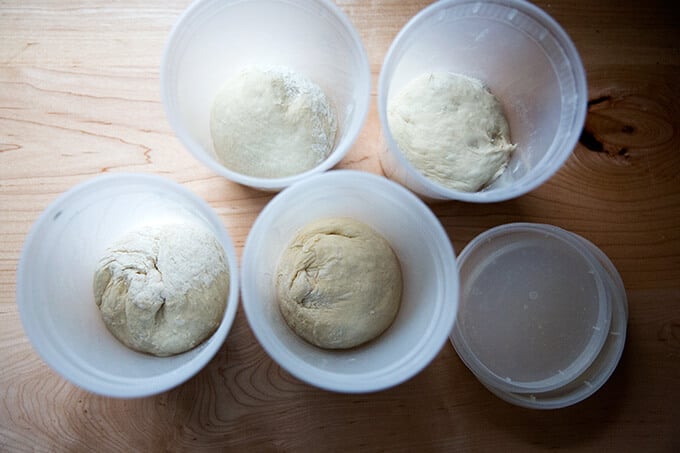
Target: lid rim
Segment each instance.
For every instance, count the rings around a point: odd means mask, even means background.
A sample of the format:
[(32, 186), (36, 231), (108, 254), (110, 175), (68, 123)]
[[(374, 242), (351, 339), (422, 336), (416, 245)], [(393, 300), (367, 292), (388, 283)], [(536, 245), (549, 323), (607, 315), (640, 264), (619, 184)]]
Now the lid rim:
[[(577, 357), (564, 369), (544, 379), (532, 381), (513, 380), (512, 377), (504, 377), (493, 371), (476, 355), (466, 339), (461, 321), (456, 323), (450, 336), (450, 340), (460, 358), (479, 380), (486, 386), (492, 386), (500, 391), (521, 394), (530, 394), (548, 392), (561, 388), (572, 382), (589, 369), (600, 354), (607, 340), (610, 327), (612, 323), (612, 289), (606, 278), (611, 276), (611, 270), (607, 269), (598, 253), (593, 253), (594, 245), (577, 235), (561, 228), (552, 225), (520, 222), (501, 225), (488, 230), (475, 237), (463, 250), (458, 257), (458, 270), (462, 269), (466, 261), (478, 247), (501, 236), (514, 233), (535, 233), (561, 241), (589, 263), (595, 271), (598, 294), (598, 310), (597, 329)], [(459, 307), (459, 311), (465, 307), (464, 299), (461, 293)], [(459, 314), (458, 319), (464, 318)]]

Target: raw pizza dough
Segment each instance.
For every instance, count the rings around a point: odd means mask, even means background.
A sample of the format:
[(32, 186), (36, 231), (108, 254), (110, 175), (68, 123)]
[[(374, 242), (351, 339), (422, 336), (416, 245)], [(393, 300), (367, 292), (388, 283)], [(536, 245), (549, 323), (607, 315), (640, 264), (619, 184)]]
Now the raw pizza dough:
[(277, 294), (280, 311), (289, 326), (300, 336), (316, 346), (331, 349), (341, 349), (354, 347), (377, 337), (390, 326), (396, 316), (401, 302), (402, 286), (401, 268), (397, 257), (386, 240), (367, 225), (348, 218), (328, 218), (311, 223), (301, 230), (283, 252), (277, 270)]
[(94, 278), (95, 301), (101, 312), (102, 318), (109, 331), (125, 345), (135, 350), (159, 356), (167, 356), (181, 353), (193, 348), (212, 334), (218, 327), (224, 315), (229, 289), (229, 275), (223, 248), (213, 234), (204, 229), (184, 224), (168, 224), (148, 227), (130, 232), (109, 248), (99, 262)]
[(212, 108), (210, 126), (214, 147), (218, 157), (227, 168), (242, 174), (256, 177), (271, 178), (291, 176), (313, 168), (326, 159), (333, 147), (337, 128), (336, 115), (327, 97), (320, 87), (304, 76), (291, 70), (281, 67), (263, 68), (253, 67), (243, 71), (225, 83), (217, 95)]
[(509, 128), (500, 103), (484, 86), (481, 81), (456, 74), (435, 72), (421, 75), (409, 83), (392, 101), (388, 109), (388, 123), (393, 137), (409, 161), (427, 177), (448, 188), (469, 192), (478, 191), (495, 180), (505, 170), (510, 156), (517, 146), (511, 143)]

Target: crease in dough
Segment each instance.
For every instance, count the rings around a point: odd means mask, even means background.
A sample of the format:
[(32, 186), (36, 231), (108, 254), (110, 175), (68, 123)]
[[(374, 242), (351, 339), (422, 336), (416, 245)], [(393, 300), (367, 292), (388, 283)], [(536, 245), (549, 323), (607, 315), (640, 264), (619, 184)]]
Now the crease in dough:
[(279, 308), (286, 322), (300, 337), (317, 346), (330, 349), (342, 349), (354, 347), (376, 338), (391, 325), (397, 314), (401, 302), (402, 286), (402, 276), (399, 260), (387, 241), (367, 225), (349, 218), (328, 218), (311, 223), (301, 230), (283, 252), (278, 264), (276, 287)]

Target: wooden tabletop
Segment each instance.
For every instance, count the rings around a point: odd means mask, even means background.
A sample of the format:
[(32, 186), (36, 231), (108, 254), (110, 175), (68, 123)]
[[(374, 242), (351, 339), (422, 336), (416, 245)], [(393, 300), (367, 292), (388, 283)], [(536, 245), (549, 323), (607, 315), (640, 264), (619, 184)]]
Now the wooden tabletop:
[[(680, 451), (680, 17), (674, 1), (550, 0), (536, 2), (567, 30), (580, 52), (587, 72), (590, 104), (584, 137), (561, 170), (544, 185), (527, 195), (504, 203), (482, 205), (448, 202), (431, 206), (447, 230), (457, 253), (476, 235), (493, 226), (513, 221), (546, 222), (578, 233), (598, 245), (614, 262), (625, 283), (629, 304), (628, 339), (621, 363), (605, 386), (582, 403), (561, 410), (539, 411), (511, 406), (484, 390), (447, 343), (429, 367), (404, 384), (375, 394), (349, 395), (321, 391), (297, 380), (272, 361), (254, 338), (241, 308), (224, 346), (202, 372), (186, 383), (163, 394), (133, 401), (99, 397), (75, 387), (44, 364), (29, 344), (19, 319), (15, 295), (16, 268), (24, 238), (37, 216), (63, 191), (106, 171), (156, 173), (180, 183), (204, 198), (220, 215), (235, 242), (239, 257), (251, 224), (272, 195), (242, 187), (215, 175), (187, 153), (169, 127), (159, 97), (159, 64), (166, 36), (190, 0), (144, 1), (7, 0), (0, 2), (0, 393), (0, 451), (191, 451), (231, 449), (241, 451), (537, 451), (557, 448), (584, 451)], [(377, 75), (390, 42), (408, 19), (430, 2), (418, 0), (343, 0), (338, 3), (355, 24), (367, 47), (374, 81), (370, 114), (357, 143), (338, 167), (381, 173), (377, 157), (380, 133), (375, 97)]]

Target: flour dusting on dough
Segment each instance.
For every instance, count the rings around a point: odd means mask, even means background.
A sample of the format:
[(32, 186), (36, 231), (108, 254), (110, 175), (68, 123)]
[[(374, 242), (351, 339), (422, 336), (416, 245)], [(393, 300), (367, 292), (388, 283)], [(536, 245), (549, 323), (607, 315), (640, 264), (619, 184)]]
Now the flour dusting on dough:
[(304, 172), (316, 166), (328, 157), (334, 145), (337, 128), (336, 114), (328, 98), (319, 86), (303, 75), (284, 67), (251, 67), (242, 71), (225, 83), (216, 96), (212, 109), (210, 127), (215, 150), (219, 159), (227, 168), (246, 175), (267, 178), (285, 177)]
[(135, 350), (161, 356), (166, 356), (184, 352), (198, 345), (216, 330), (224, 315), (229, 289), (229, 275), (223, 248), (212, 233), (204, 229), (184, 224), (163, 224), (132, 231), (111, 246), (100, 260), (94, 276), (93, 286), (96, 303), (100, 310), (104, 323), (112, 334), (125, 345)]

